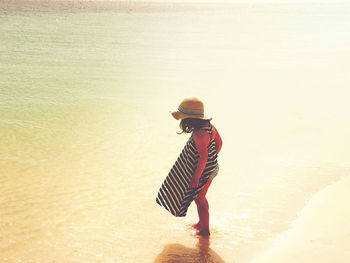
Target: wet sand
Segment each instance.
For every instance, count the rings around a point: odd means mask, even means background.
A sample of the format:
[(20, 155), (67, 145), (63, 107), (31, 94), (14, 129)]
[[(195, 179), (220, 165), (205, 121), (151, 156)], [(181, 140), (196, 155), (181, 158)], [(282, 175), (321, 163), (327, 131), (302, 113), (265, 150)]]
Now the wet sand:
[(349, 262), (350, 254), (350, 208), (349, 204), (350, 198), (350, 176), (347, 176), (323, 189), (314, 196), (300, 213), (298, 219), (294, 222), (293, 227), (276, 238), (275, 243), (272, 248), (268, 249), (252, 262), (256, 263), (275, 263), (310, 262), (327, 263), (331, 262), (344, 263)]
[(210, 238), (206, 237), (199, 237), (195, 248), (190, 248), (177, 243), (171, 244), (165, 246), (162, 252), (158, 255), (154, 261), (154, 263), (162, 263), (166, 262), (179, 263), (207, 262), (226, 263), (215, 251), (210, 248)]

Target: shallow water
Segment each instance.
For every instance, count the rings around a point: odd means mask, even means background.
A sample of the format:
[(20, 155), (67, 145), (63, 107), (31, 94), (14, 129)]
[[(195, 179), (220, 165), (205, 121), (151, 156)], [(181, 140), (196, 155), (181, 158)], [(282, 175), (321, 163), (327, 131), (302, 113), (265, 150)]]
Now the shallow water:
[[(204, 12), (45, 14), (35, 13), (0, 15), (0, 150), (0, 258), (5, 262), (172, 262), (197, 259), (206, 262), (241, 262), (250, 255), (259, 242), (287, 229), (310, 197), (321, 188), (349, 173), (350, 119), (349, 93), (350, 39), (350, 4), (337, 5), (291, 5), (241, 6), (229, 11)], [(159, 187), (189, 136), (176, 134), (179, 125), (169, 114), (183, 98), (195, 95), (205, 101), (207, 113), (225, 141), (219, 157), (220, 171), (208, 192), (211, 215), (212, 236), (209, 240), (195, 239), (185, 226), (197, 220), (195, 207), (191, 206), (187, 218), (174, 218), (154, 202)]]

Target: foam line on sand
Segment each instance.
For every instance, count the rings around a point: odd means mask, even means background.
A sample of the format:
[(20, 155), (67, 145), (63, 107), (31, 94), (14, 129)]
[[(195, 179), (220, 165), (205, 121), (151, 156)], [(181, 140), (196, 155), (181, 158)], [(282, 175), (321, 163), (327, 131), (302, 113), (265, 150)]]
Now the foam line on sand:
[(346, 176), (340, 180), (328, 186), (316, 194), (303, 209), (294, 223), (291, 229), (281, 234), (275, 241), (273, 246), (254, 259), (251, 263), (292, 263), (290, 262), (307, 263), (327, 263), (331, 262), (344, 263), (348, 263), (350, 258), (350, 176)]

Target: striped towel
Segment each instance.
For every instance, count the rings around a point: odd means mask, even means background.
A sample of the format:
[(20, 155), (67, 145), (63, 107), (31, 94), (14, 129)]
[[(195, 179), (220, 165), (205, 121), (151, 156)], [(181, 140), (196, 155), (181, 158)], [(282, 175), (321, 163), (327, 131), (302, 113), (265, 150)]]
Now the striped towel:
[[(163, 207), (173, 215), (177, 217), (182, 217), (186, 216), (188, 208), (192, 202), (197, 196), (203, 188), (210, 177), (218, 169), (217, 162), (217, 155), (215, 145), (215, 140), (212, 139), (207, 147), (208, 151), (208, 159), (204, 170), (200, 178), (198, 188), (190, 188), (189, 186), (192, 176), (196, 169), (199, 157), (197, 149), (193, 139), (193, 134), (192, 134), (182, 151), (159, 190), (156, 198), (156, 202)], [(209, 127), (203, 127), (202, 129), (207, 131), (211, 136), (213, 131), (211, 123)]]

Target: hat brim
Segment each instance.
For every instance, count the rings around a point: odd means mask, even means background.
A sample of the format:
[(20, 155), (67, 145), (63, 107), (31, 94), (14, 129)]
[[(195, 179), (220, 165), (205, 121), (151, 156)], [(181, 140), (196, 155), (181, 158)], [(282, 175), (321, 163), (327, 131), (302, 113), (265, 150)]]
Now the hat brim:
[(193, 118), (207, 120), (213, 120), (211, 119), (213, 118), (202, 115), (188, 115), (183, 113), (179, 111), (173, 111), (175, 112), (170, 112), (172, 115), (176, 120), (180, 120), (188, 118)]

